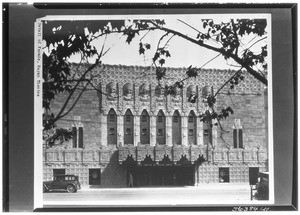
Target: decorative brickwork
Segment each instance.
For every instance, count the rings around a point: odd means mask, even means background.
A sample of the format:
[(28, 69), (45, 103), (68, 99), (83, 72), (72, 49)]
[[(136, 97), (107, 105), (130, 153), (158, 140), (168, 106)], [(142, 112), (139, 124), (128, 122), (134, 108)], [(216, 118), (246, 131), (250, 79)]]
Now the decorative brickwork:
[[(72, 140), (51, 148), (44, 149), (44, 179), (49, 180), (52, 176), (54, 168), (65, 168), (67, 174), (77, 174), (84, 186), (89, 186), (89, 169), (101, 169), (101, 187), (125, 187), (128, 168), (127, 164), (140, 166), (147, 162), (159, 166), (169, 162), (173, 165), (193, 165), (194, 184), (205, 183), (219, 183), (219, 167), (229, 167), (230, 183), (247, 182), (249, 177), (249, 167), (258, 167), (264, 171), (268, 169), (267, 160), (267, 117), (266, 98), (263, 85), (246, 73), (244, 74), (245, 80), (231, 90), (226, 86), (217, 97), (217, 109), (221, 110), (224, 106), (231, 106), (235, 113), (222, 122), (223, 131), (215, 125), (212, 129), (212, 140), (205, 146), (203, 125), (198, 116), (207, 109), (207, 105), (202, 101), (205, 96), (217, 91), (236, 71), (228, 70), (201, 70), (196, 78), (192, 78), (185, 81), (183, 89), (177, 91), (175, 95), (165, 95), (163, 86), (185, 78), (185, 68), (167, 68), (167, 77), (159, 83), (155, 77), (155, 69), (150, 67), (100, 65), (92, 71), (92, 75), (96, 77), (91, 84), (97, 88), (98, 92), (91, 87), (81, 97), (72, 111), (57, 123), (58, 127), (71, 128), (73, 124), (80, 123), (83, 128), (83, 148), (73, 148)], [(243, 148), (234, 148), (233, 141), (233, 131), (236, 119), (240, 119), (239, 129), (243, 132), (241, 137), (243, 142)], [(59, 95), (51, 105), (51, 109), (54, 113), (59, 111), (66, 97), (65, 95)], [(114, 131), (110, 129), (109, 113), (112, 109), (116, 116)], [(158, 121), (158, 111), (164, 116), (165, 126), (162, 131), (158, 129), (162, 125)], [(144, 130), (141, 130), (141, 114), (147, 112), (147, 125), (143, 124)], [(128, 112), (132, 113), (133, 125), (128, 126), (125, 116)], [(87, 65), (78, 65), (72, 64), (72, 70), (83, 71)], [(187, 102), (189, 95), (197, 95), (196, 103)], [(157, 142), (157, 134), (165, 135), (161, 146)], [(188, 120), (192, 110), (196, 118), (193, 125)], [(173, 122), (174, 112), (178, 120), (181, 127), (176, 127)], [(124, 138), (128, 133), (133, 134), (124, 144)], [(145, 134), (149, 135), (142, 141), (141, 137)], [(70, 100), (74, 102), (78, 92)], [(111, 144), (110, 139), (114, 139), (116, 143)], [(178, 132), (172, 132), (176, 128)]]

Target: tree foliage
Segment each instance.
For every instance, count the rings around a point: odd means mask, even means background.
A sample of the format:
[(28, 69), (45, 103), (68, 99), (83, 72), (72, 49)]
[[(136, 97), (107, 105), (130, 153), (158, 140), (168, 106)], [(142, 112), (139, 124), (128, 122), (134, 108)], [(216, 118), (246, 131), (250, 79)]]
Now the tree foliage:
[[(84, 21), (48, 21), (44, 23), (43, 32), (43, 39), (45, 43), (43, 58), (43, 103), (44, 113), (43, 120), (44, 130), (46, 133), (52, 129), (56, 128), (56, 121), (67, 115), (75, 105), (94, 77), (90, 75), (91, 71), (98, 65), (102, 63), (101, 59), (108, 50), (104, 50), (104, 43), (102, 47), (95, 47), (92, 42), (103, 37), (108, 37), (112, 34), (119, 34), (124, 36), (129, 46), (135, 37), (140, 39), (138, 51), (139, 55), (144, 55), (148, 50), (153, 49), (154, 53), (152, 60), (152, 64), (156, 69), (156, 78), (159, 82), (166, 77), (167, 71), (164, 66), (166, 62), (171, 55), (168, 45), (169, 41), (174, 37), (180, 37), (198, 46), (214, 51), (226, 60), (233, 59), (240, 68), (234, 75), (227, 80), (215, 94), (209, 94), (202, 100), (211, 109), (200, 115), (201, 121), (210, 121), (213, 119), (217, 121), (216, 125), (233, 113), (232, 108), (228, 107), (223, 108), (220, 112), (216, 112), (215, 105), (217, 96), (224, 86), (228, 85), (231, 89), (246, 78), (241, 70), (244, 70), (259, 81), (267, 86), (268, 82), (263, 70), (267, 69), (266, 59), (267, 57), (267, 45), (262, 46), (259, 52), (255, 52), (250, 49), (260, 41), (266, 39), (266, 28), (267, 24), (265, 19), (232, 19), (226, 22), (215, 23), (213, 19), (201, 19), (202, 25), (199, 29), (181, 20), (177, 20), (194, 30), (196, 34), (191, 36), (179, 31), (169, 28), (163, 20), (137, 19), (139, 20), (106, 20)], [(186, 69), (186, 78), (180, 80), (169, 86), (164, 86), (164, 92), (171, 95), (175, 94), (177, 88), (182, 89), (184, 85), (185, 80), (197, 77), (202, 68), (197, 68), (191, 65)], [(78, 74), (73, 74), (77, 71), (70, 71), (70, 58), (75, 54), (80, 54), (81, 58), (81, 63), (88, 63), (86, 70)], [(68, 95), (66, 100), (60, 111), (54, 115), (49, 106), (59, 93), (64, 93)], [(141, 32), (149, 32), (152, 31), (164, 32), (157, 44), (144, 43), (142, 39), (146, 36), (141, 36)], [(48, 141), (52, 142), (64, 135), (66, 139), (71, 138), (71, 131), (64, 130), (55, 131)], [(250, 45), (246, 46), (242, 42), (244, 37), (250, 36), (257, 38)], [(189, 97), (189, 102), (196, 102), (197, 96)], [(71, 98), (75, 96), (75, 91), (80, 91), (76, 98), (71, 102)], [(91, 64), (90, 59), (97, 59)]]

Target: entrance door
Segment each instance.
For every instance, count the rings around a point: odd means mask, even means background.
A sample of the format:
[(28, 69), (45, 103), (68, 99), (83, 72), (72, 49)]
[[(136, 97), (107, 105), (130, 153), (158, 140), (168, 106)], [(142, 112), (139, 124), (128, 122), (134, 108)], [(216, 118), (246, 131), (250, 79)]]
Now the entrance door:
[(100, 173), (101, 173), (100, 169), (89, 169), (89, 185), (100, 185), (101, 181), (100, 182), (101, 177), (100, 179)]
[(194, 166), (138, 166), (137, 169), (136, 174), (137, 186), (141, 187), (148, 186), (189, 186), (193, 185), (194, 181)]
[(250, 185), (254, 185), (256, 184), (258, 179), (259, 167), (249, 167), (249, 181)]

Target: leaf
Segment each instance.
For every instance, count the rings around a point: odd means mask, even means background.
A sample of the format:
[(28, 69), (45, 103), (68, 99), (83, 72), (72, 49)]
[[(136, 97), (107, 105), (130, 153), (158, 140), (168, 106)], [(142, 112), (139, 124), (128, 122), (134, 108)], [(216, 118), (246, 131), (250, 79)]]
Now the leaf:
[(188, 77), (196, 77), (198, 74), (197, 70), (194, 66), (194, 68), (191, 66), (190, 66), (187, 71), (186, 73)]
[(161, 66), (165, 63), (165, 58), (164, 60), (163, 58), (159, 60), (159, 62)]
[(144, 54), (145, 50), (143, 47), (143, 45), (140, 41), (139, 46), (139, 54), (141, 54), (139, 55)]
[(170, 52), (166, 50), (165, 53), (166, 57), (171, 57), (170, 53), (168, 53)]
[(156, 77), (159, 82), (163, 77), (165, 77), (166, 73), (166, 69), (164, 68), (157, 67), (156, 70)]
[(110, 23), (111, 23), (112, 29), (122, 30), (120, 29), (125, 26), (125, 20), (111, 20)]
[(156, 52), (153, 58), (154, 63), (159, 57), (161, 55), (157, 52)]

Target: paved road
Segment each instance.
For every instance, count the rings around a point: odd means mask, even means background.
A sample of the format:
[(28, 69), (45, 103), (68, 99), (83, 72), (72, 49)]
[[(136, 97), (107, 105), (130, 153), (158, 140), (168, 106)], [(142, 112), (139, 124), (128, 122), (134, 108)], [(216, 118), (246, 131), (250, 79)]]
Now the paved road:
[(132, 188), (110, 189), (84, 189), (80, 190), (76, 193), (55, 192), (45, 193), (44, 196), (44, 204), (49, 206), (54, 205), (146, 205), (182, 205), (189, 204), (193, 205), (222, 204), (235, 204), (233, 205), (251, 203), (250, 198), (250, 186), (247, 184), (237, 185), (225, 184), (221, 184), (214, 185), (210, 184), (208, 185), (202, 185), (197, 187), (157, 188)]

